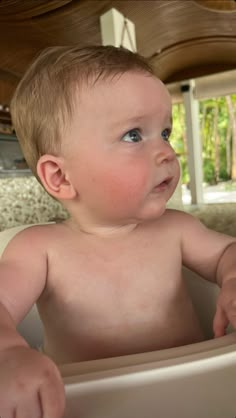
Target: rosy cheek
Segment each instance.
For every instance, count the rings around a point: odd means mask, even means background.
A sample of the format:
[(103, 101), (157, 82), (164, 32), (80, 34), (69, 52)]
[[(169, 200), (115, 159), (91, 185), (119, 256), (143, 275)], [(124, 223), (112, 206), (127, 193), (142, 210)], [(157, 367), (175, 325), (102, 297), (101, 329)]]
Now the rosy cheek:
[(124, 204), (124, 201), (128, 203), (131, 199), (134, 203), (138, 201), (144, 196), (147, 189), (147, 180), (148, 176), (145, 170), (137, 169), (133, 167), (133, 169), (128, 168), (128, 169), (111, 170), (104, 177), (104, 189), (105, 193), (108, 193), (113, 202), (119, 204)]

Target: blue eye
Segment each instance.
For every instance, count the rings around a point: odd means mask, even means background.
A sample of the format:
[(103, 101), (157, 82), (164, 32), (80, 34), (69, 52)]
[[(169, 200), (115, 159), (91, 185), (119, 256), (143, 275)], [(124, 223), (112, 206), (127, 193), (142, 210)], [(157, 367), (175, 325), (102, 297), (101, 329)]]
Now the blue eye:
[(168, 128), (167, 128), (163, 130), (161, 134), (162, 137), (164, 141), (169, 141), (170, 136), (171, 134), (171, 130)]
[(140, 133), (138, 129), (133, 129), (129, 131), (122, 137), (122, 141), (127, 142), (133, 143), (142, 141), (142, 138)]

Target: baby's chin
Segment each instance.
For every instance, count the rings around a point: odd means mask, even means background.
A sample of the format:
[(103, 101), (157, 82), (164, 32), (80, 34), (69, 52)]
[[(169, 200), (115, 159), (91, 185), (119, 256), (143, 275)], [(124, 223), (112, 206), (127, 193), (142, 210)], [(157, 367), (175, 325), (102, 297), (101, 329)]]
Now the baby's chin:
[(162, 200), (158, 202), (158, 206), (157, 204), (151, 204), (139, 211), (139, 213), (137, 213), (137, 221), (140, 222), (155, 220), (159, 218), (165, 213), (166, 209), (166, 205), (167, 203), (165, 199), (160, 199)]

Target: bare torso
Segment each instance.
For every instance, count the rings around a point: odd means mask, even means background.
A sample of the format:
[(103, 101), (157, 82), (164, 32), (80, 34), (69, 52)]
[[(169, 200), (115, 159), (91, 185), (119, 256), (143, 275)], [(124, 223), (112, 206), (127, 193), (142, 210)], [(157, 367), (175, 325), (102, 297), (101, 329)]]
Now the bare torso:
[(64, 224), (52, 226), (54, 232), (48, 246), (48, 273), (47, 284), (38, 302), (39, 311), (44, 324), (45, 334), (44, 351), (58, 363), (64, 363), (110, 357), (155, 350), (188, 344), (202, 340), (202, 334), (181, 274), (182, 260), (178, 235), (164, 221), (147, 224), (139, 227), (128, 237), (110, 238), (95, 238), (89, 235), (77, 233)]

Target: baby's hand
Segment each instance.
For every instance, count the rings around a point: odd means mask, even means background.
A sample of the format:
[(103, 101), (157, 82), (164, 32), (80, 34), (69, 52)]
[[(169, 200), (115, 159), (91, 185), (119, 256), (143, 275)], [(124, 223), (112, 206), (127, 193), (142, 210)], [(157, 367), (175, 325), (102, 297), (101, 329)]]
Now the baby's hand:
[(217, 301), (216, 311), (213, 323), (214, 337), (220, 337), (225, 335), (225, 331), (229, 323), (236, 329), (236, 278), (234, 279), (230, 279), (225, 282), (222, 287)]
[(65, 404), (65, 396), (63, 383), (59, 372), (55, 364), (49, 358), (30, 348), (17, 346), (0, 352), (0, 416), (4, 418), (47, 418), (62, 418)]

